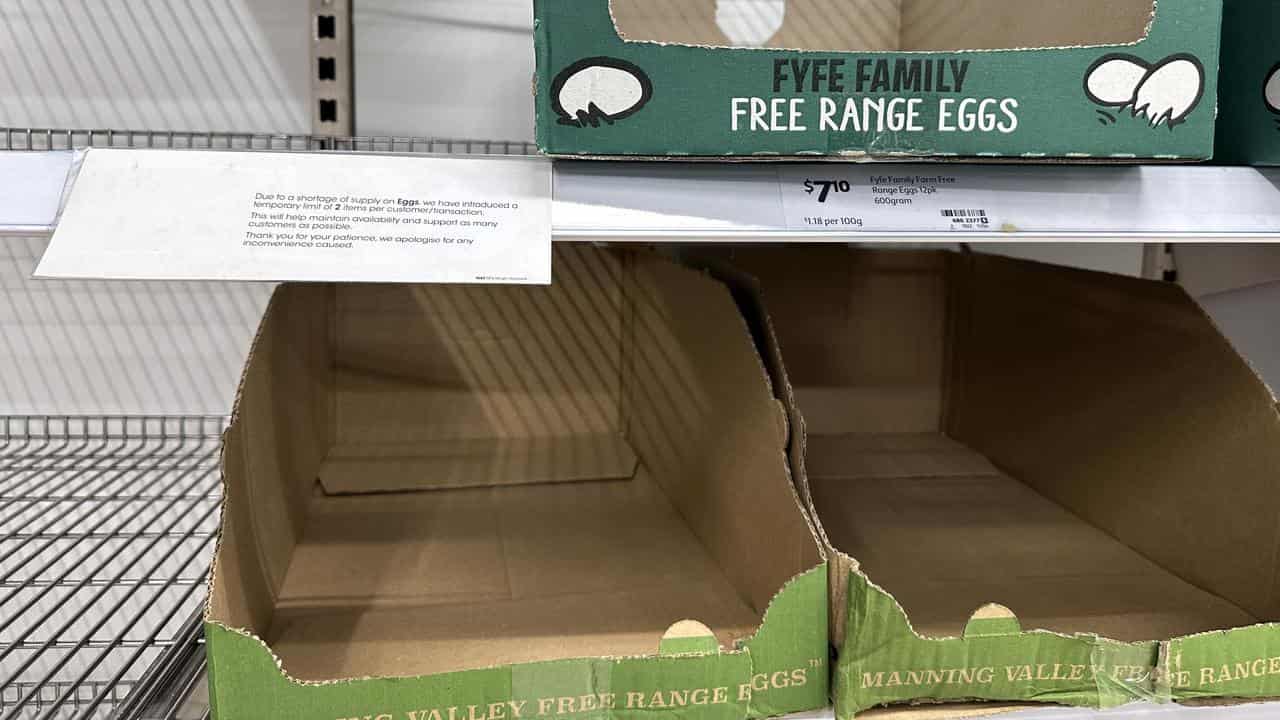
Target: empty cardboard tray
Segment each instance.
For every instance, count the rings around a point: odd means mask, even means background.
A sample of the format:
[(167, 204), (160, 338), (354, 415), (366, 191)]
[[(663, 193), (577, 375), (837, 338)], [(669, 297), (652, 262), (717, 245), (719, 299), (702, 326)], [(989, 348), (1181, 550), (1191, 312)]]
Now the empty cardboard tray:
[(1280, 631), (1264, 623), (1280, 617), (1275, 587), (1280, 578), (1280, 416), (1273, 396), (1190, 297), (1175, 285), (979, 255), (904, 251), (856, 251), (827, 247), (737, 251), (735, 264), (758, 277), (776, 356), (790, 380), (777, 383), (795, 411), (795, 471), (833, 555), (833, 641), (841, 648), (833, 683), (839, 716), (890, 703), (976, 699), (1110, 705), (1131, 701), (1280, 696)]
[(723, 718), (758, 717), (816, 707), (827, 701), (826, 569), (789, 475), (785, 455), (787, 422), (727, 289), (705, 276), (652, 256), (583, 246), (556, 246), (554, 283), (550, 288), (381, 285), (284, 285), (276, 293), (254, 345), (225, 444), (226, 509), (207, 618), (213, 696), (221, 718), (419, 717), (423, 720), (490, 720), (566, 716), (603, 706), (643, 710), (680, 702)]

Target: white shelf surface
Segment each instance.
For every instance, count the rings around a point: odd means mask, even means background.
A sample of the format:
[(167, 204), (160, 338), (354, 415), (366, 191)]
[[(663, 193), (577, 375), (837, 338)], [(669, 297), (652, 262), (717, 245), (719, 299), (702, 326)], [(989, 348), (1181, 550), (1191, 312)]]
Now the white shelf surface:
[[(558, 239), (594, 238), (660, 240), (700, 239), (817, 240), (832, 239), (949, 242), (992, 240), (1022, 242), (1027, 240), (1157, 242), (1196, 238), (1242, 241), (1280, 241), (1280, 170), (1203, 166), (1114, 166), (906, 164), (722, 164), (597, 162), (578, 161), (556, 163), (554, 227)], [(947, 177), (936, 193), (907, 198), (883, 195), (883, 188), (902, 184), (880, 181), (881, 194), (873, 194), (869, 179), (872, 175), (914, 178)], [(951, 230), (939, 209), (981, 210), (991, 221), (985, 230)], [(848, 191), (831, 193), (824, 204), (805, 190), (805, 181), (848, 181)], [(815, 216), (862, 218), (865, 230), (839, 225), (831, 229), (806, 227), (804, 219)], [(876, 198), (912, 200), (912, 205), (889, 208), (876, 204)]]
[[(556, 239), (683, 242), (714, 241), (1069, 242), (1280, 241), (1280, 170), (1203, 166), (1107, 166), (907, 164), (754, 164), (556, 161), (552, 228)], [(0, 234), (51, 234), (73, 162), (72, 151), (0, 151)], [(806, 193), (807, 183), (837, 183), (825, 202), (819, 202), (820, 190)], [(960, 219), (943, 215), (959, 210), (970, 215)], [(884, 194), (895, 187), (917, 195)], [(884, 178), (913, 178), (904, 184)], [(885, 200), (910, 203), (885, 206)]]

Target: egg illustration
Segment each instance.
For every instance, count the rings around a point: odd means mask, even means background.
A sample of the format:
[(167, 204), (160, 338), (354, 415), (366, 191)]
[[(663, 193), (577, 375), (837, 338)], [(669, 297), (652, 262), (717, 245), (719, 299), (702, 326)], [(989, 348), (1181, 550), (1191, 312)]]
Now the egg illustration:
[(1280, 114), (1280, 64), (1276, 64), (1268, 74), (1264, 86), (1264, 96), (1267, 107), (1273, 113)]
[[(1199, 104), (1204, 94), (1205, 74), (1203, 65), (1198, 58), (1188, 54), (1172, 55), (1152, 65), (1133, 55), (1114, 54), (1098, 59), (1086, 72), (1084, 86), (1086, 95), (1096, 104), (1108, 107), (1129, 108), (1133, 116), (1144, 118), (1151, 127), (1166, 126), (1171, 128), (1182, 123)], [(1280, 95), (1280, 83), (1276, 89)]]
[(1153, 126), (1167, 124), (1172, 127), (1182, 123), (1199, 102), (1204, 92), (1204, 69), (1197, 59), (1187, 56), (1179, 56), (1166, 60), (1156, 67), (1138, 87), (1133, 109), (1134, 115), (1144, 115)]
[(1131, 104), (1134, 100), (1139, 85), (1150, 71), (1150, 65), (1139, 58), (1129, 55), (1111, 55), (1101, 59), (1090, 68), (1086, 75), (1086, 92), (1092, 101), (1100, 105), (1119, 107)]
[(652, 97), (653, 87), (646, 73), (634, 64), (617, 58), (595, 57), (579, 61), (561, 71), (553, 82), (551, 90), (553, 108), (562, 124), (584, 127), (599, 127), (602, 121), (609, 124), (630, 116), (642, 109)]

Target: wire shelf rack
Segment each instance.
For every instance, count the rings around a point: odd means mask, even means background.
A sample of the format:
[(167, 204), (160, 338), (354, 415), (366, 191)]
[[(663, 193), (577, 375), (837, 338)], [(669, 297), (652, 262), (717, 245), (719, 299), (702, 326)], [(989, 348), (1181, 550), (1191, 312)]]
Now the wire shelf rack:
[(93, 129), (0, 128), (0, 151), (41, 151), (101, 148), (210, 149), (292, 152), (339, 151), (369, 153), (516, 155), (531, 155), (536, 153), (536, 147), (530, 142), (481, 139), (376, 136), (354, 137), (321, 136), (317, 135)]
[(181, 696), (201, 670), (199, 613), (217, 529), (220, 492), (218, 456), (224, 417), (140, 417), (94, 418), (89, 417), (0, 417), (0, 720), (57, 720), (111, 718), (182, 718)]

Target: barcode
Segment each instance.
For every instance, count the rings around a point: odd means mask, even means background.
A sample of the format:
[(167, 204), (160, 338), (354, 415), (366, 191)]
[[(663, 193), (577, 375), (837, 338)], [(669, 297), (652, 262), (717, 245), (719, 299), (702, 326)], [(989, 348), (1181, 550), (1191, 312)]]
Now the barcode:
[(978, 218), (987, 216), (986, 210), (981, 209), (945, 209), (941, 211), (942, 217), (953, 218), (975, 217)]

